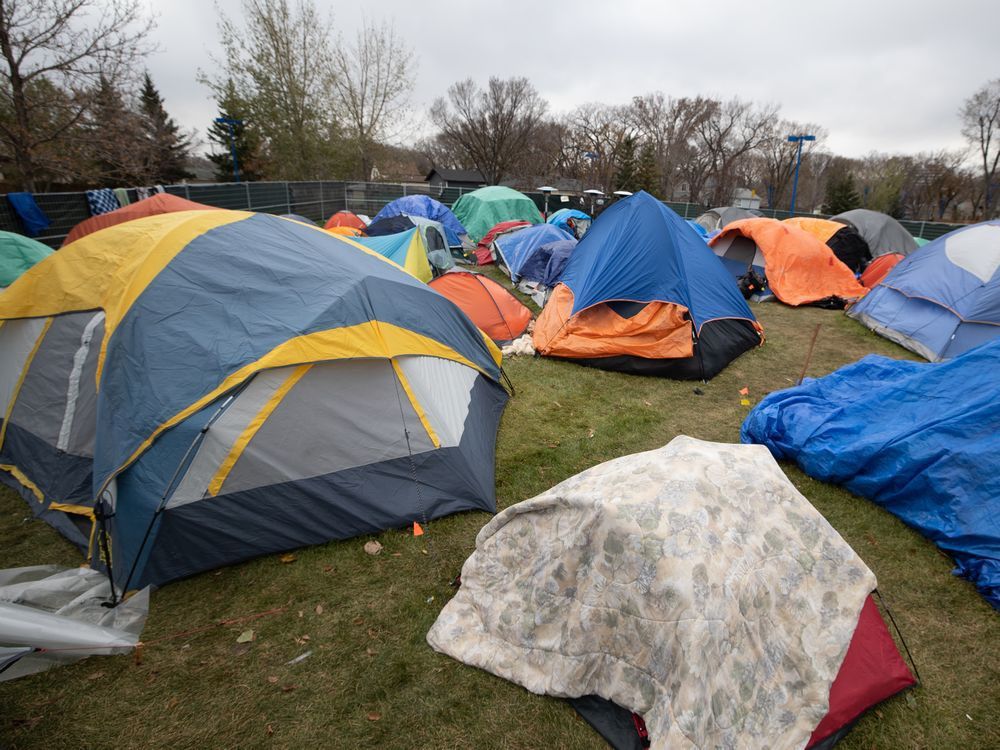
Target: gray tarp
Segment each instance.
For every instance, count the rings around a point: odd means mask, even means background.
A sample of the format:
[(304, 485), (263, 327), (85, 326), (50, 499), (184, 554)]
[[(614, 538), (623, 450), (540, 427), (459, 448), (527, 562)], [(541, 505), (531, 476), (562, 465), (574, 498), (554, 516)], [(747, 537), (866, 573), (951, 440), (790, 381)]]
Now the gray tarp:
[(914, 239), (900, 223), (890, 216), (879, 212), (865, 209), (855, 209), (831, 217), (832, 220), (851, 226), (865, 239), (871, 251), (873, 258), (890, 253), (908, 255), (919, 247)]

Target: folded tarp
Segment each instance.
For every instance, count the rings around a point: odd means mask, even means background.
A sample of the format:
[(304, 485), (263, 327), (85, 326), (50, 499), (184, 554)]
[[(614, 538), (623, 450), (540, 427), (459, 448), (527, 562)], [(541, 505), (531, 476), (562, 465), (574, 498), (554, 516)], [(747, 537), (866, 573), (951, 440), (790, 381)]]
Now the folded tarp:
[(741, 432), (742, 441), (765, 444), (776, 458), (793, 460), (812, 477), (841, 485), (889, 510), (954, 557), (957, 573), (971, 580), (992, 605), (1000, 610), (1000, 405), (996, 379), (1000, 368), (1000, 343), (999, 339), (946, 362), (934, 364), (898, 361), (872, 354), (821, 379), (808, 379), (800, 386), (770, 394), (748, 415)]

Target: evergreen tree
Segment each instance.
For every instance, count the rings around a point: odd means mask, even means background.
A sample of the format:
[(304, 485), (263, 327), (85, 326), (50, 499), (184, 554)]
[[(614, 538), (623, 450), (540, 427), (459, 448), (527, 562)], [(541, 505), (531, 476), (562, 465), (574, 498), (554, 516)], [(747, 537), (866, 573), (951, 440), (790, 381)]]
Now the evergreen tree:
[[(229, 78), (217, 96), (220, 117), (243, 121), (233, 126), (233, 138), (241, 180), (250, 181), (261, 179), (263, 174), (262, 142), (257, 130), (248, 121), (248, 105), (238, 94), (234, 82)], [(208, 159), (216, 166), (216, 180), (225, 182), (232, 181), (234, 177), (229, 125), (213, 121), (208, 130), (208, 138), (219, 147), (208, 155)]]
[(848, 171), (831, 178), (827, 184), (823, 208), (823, 212), (829, 215), (834, 215), (860, 207), (861, 201), (855, 186), (853, 175)]
[(615, 174), (614, 185), (616, 190), (636, 191), (636, 172), (637, 168), (636, 157), (636, 139), (632, 136), (626, 136), (614, 149)]
[(83, 129), (82, 137), (90, 166), (84, 178), (88, 182), (107, 187), (133, 185), (145, 182), (144, 156), (145, 146), (141, 120), (133, 110), (127, 106), (120, 90), (110, 81), (102, 75), (93, 94), (91, 110)]
[(643, 190), (656, 197), (659, 189), (659, 177), (655, 154), (652, 144), (647, 144), (641, 149), (638, 169), (636, 175), (636, 185), (637, 189)]
[(156, 183), (174, 183), (195, 176), (186, 169), (186, 164), (190, 147), (190, 137), (180, 131), (179, 127), (166, 111), (162, 97), (154, 85), (150, 75), (146, 71), (140, 101), (140, 108), (146, 139), (146, 149), (145, 162), (148, 181)]

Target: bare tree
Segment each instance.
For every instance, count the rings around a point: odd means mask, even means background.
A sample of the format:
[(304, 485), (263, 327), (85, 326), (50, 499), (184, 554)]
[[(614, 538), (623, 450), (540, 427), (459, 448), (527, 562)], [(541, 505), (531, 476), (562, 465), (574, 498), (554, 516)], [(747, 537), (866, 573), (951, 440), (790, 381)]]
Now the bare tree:
[(618, 167), (616, 163), (625, 141), (636, 136), (636, 129), (631, 121), (626, 107), (606, 105), (598, 103), (588, 103), (578, 107), (568, 114), (565, 121), (566, 131), (570, 151), (568, 155), (577, 166), (575, 176), (586, 181), (589, 187), (596, 187), (606, 192), (614, 190), (615, 175)]
[(548, 106), (525, 77), (503, 80), (492, 76), (486, 88), (481, 90), (470, 78), (449, 87), (447, 99), (439, 98), (431, 108), (430, 117), (445, 138), (466, 153), (469, 159), (481, 171), (488, 184), (497, 184), (511, 173), (521, 153), (532, 140)]
[(152, 27), (152, 19), (145, 17), (140, 0), (0, 0), (0, 48), (4, 61), (0, 83), (0, 140), (9, 151), (21, 185), (26, 190), (35, 190), (40, 168), (36, 156), (40, 150), (58, 143), (79, 123), (93, 102), (92, 94), (100, 78), (120, 84), (143, 51), (142, 45)]
[(286, 179), (313, 179), (330, 177), (337, 169), (339, 130), (336, 117), (332, 77), (333, 51), (326, 30), (329, 24), (310, 0), (250, 0), (243, 0), (238, 20), (220, 14), (218, 25), (224, 57), (219, 63), (220, 74), (214, 79), (201, 74), (201, 80), (212, 88), (217, 97), (224, 95), (230, 79), (247, 107), (247, 115), (261, 134), (274, 177)]
[(738, 161), (759, 147), (772, 132), (777, 114), (777, 107), (772, 105), (760, 106), (734, 98), (715, 107), (711, 115), (703, 119), (696, 128), (696, 138), (698, 149), (704, 153), (710, 165), (710, 173), (714, 183), (712, 202), (717, 205), (729, 205), (732, 194), (734, 175)]
[(333, 86), (339, 97), (339, 108), (349, 136), (355, 143), (358, 151), (363, 179), (370, 179), (373, 164), (373, 148), (377, 143), (392, 137), (408, 107), (408, 94), (412, 90), (415, 68), (413, 53), (396, 34), (394, 26), (389, 22), (376, 26), (365, 21), (353, 42), (349, 44), (341, 39), (333, 56)]
[(667, 196), (672, 195), (682, 178), (678, 173), (679, 167), (690, 153), (690, 143), (696, 128), (714, 109), (712, 100), (700, 97), (675, 99), (658, 92), (638, 97), (634, 97), (628, 114), (641, 142), (652, 148), (661, 185), (660, 192)]
[(1000, 77), (989, 82), (967, 100), (960, 111), (962, 123), (962, 133), (976, 153), (982, 172), (984, 198), (983, 203), (983, 218), (993, 217), (996, 200), (994, 184), (1000, 159)]

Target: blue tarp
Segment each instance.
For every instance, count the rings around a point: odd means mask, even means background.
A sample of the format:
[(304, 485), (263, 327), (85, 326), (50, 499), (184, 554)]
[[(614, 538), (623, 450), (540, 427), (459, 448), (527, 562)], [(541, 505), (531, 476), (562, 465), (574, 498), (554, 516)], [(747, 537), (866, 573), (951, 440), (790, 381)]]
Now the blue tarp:
[(1000, 220), (993, 220), (954, 231), (909, 254), (870, 292), (849, 310), (848, 314), (874, 330), (932, 361), (947, 359), (1000, 336)]
[(992, 605), (1000, 610), (1000, 391), (996, 375), (1000, 370), (1000, 341), (992, 342), (947, 362), (936, 364), (898, 361), (872, 354), (821, 379), (807, 379), (801, 386), (771, 393), (749, 414), (741, 429), (741, 441), (765, 444), (776, 458), (794, 460), (806, 472), (817, 479), (839, 484), (889, 510), (951, 555), (957, 564), (956, 573), (970, 579)]
[(549, 224), (541, 224), (523, 228), (511, 233), (502, 235), (494, 241), (503, 260), (507, 267), (513, 281), (517, 282), (522, 276), (521, 271), (526, 262), (544, 245), (560, 241), (575, 241), (573, 235), (564, 230)]
[(20, 218), (25, 229), (29, 236), (34, 237), (51, 225), (51, 221), (37, 204), (32, 193), (28, 192), (7, 193), (7, 198), (13, 209)]
[(546, 287), (552, 288), (560, 281), (563, 272), (571, 254), (578, 243), (574, 240), (558, 240), (539, 247), (526, 261), (521, 267), (520, 274), (522, 279), (537, 282)]
[(699, 236), (703, 238), (707, 241), (709, 234), (708, 230), (700, 224), (693, 220), (689, 219), (685, 221), (697, 232)]
[(573, 314), (598, 303), (615, 300), (642, 302), (662, 301), (682, 305), (688, 309), (698, 330), (709, 320), (725, 318), (755, 319), (732, 277), (715, 254), (681, 217), (645, 191), (616, 202), (602, 213), (573, 252), (561, 279), (574, 294)]
[(399, 198), (389, 203), (380, 210), (370, 223), (393, 216), (404, 215), (418, 216), (439, 222), (444, 227), (449, 246), (454, 247), (461, 246), (460, 236), (467, 234), (467, 231), (451, 210), (440, 202), (426, 195), (412, 195)]

